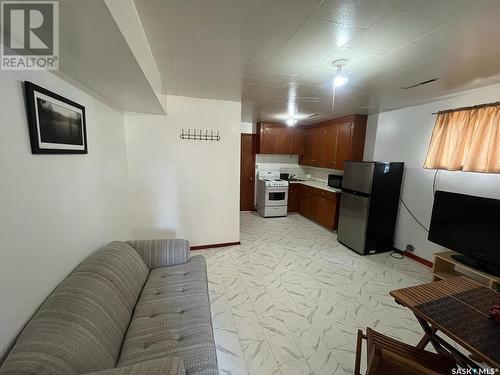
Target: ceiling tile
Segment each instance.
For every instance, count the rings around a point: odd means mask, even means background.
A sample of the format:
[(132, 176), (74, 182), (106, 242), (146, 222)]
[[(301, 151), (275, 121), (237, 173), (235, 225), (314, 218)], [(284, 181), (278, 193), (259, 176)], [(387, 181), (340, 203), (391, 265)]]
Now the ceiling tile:
[[(381, 110), (420, 103), (463, 90), (500, 82), (500, 0), (226, 0), (192, 0), (186, 1), (134, 0), (168, 94), (228, 100), (242, 100), (243, 116), (252, 120), (265, 120), (287, 111), (288, 92), (294, 82), (298, 112), (319, 113), (311, 122), (352, 113), (376, 113)], [(343, 71), (350, 79), (349, 84), (337, 89), (335, 109), (331, 108), (332, 81), (336, 70), (330, 62), (339, 58), (349, 59)], [(437, 76), (442, 78), (437, 83), (402, 92), (401, 87)]]
[(341, 1), (334, 0), (326, 0), (318, 9), (315, 14), (319, 18), (323, 18), (348, 26), (353, 27), (368, 28), (392, 12), (395, 9), (388, 5), (388, 1), (384, 0)]
[(333, 79), (335, 75), (335, 72), (330, 70), (310, 69), (298, 77), (297, 82), (301, 84), (320, 87), (320, 86), (331, 85)]
[(347, 47), (341, 47), (313, 68), (324, 70), (332, 71), (337, 72), (337, 66), (333, 65), (332, 62), (339, 59), (345, 59), (348, 61), (343, 68), (343, 72), (347, 74), (357, 70), (366, 65), (373, 62), (382, 56), (381, 55), (369, 52)]
[(287, 97), (280, 88), (267, 87), (255, 85), (248, 85), (243, 91), (242, 97), (244, 101), (253, 102), (261, 102), (259, 101), (278, 103), (286, 103)]
[(262, 71), (257, 74), (254, 80), (254, 84), (268, 87), (281, 88), (288, 84), (296, 81), (297, 77), (296, 75), (289, 74), (285, 73), (270, 71)]
[(407, 43), (425, 34), (430, 32), (439, 27), (438, 23), (422, 17), (399, 11), (394, 11), (388, 16), (375, 24), (355, 38), (353, 41), (349, 42), (346, 46), (374, 53), (384, 54), (401, 47)]
[(390, 4), (395, 8), (404, 11), (420, 16), (428, 18), (438, 22), (445, 23), (449, 22), (456, 18), (462, 17), (469, 14), (474, 13), (483, 7), (488, 6), (493, 2), (490, 0), (419, 0), (390, 0)]
[(376, 61), (349, 75), (350, 80), (350, 84), (362, 86), (368, 86), (385, 77), (399, 71), (406, 70), (443, 54), (440, 50), (417, 44), (411, 43), (376, 60)]
[(276, 55), (271, 61), (269, 66), (270, 70), (296, 74), (301, 74), (309, 67), (316, 65), (338, 48), (344, 45), (351, 40), (362, 31), (362, 29), (350, 27), (336, 23), (316, 18), (309, 18), (291, 38), (283, 48)]

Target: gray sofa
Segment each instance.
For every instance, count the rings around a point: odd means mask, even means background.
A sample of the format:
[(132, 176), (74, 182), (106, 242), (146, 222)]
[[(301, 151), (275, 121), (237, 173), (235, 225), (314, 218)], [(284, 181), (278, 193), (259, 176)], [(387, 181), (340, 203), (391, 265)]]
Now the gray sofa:
[(205, 258), (201, 256), (189, 257), (189, 242), (184, 240), (145, 240), (147, 241), (113, 242), (85, 259), (50, 295), (21, 332), (0, 368), (0, 375), (38, 375), (42, 374), (65, 375), (79, 374), (106, 375), (138, 374), (151, 375), (169, 374), (206, 375), (218, 374), (215, 348), (211, 321)]

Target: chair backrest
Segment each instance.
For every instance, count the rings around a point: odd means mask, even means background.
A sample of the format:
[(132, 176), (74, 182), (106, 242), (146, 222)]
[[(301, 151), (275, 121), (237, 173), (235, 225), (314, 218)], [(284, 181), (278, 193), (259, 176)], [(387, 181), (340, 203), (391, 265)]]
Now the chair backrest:
[(119, 242), (112, 242), (83, 261), (72, 274), (59, 285), (42, 305), (22, 331), (0, 369), (0, 375), (14, 374), (19, 375), (49, 374), (54, 375), (72, 375), (115, 367), (123, 340), (136, 303), (150, 271), (137, 252), (125, 243)]

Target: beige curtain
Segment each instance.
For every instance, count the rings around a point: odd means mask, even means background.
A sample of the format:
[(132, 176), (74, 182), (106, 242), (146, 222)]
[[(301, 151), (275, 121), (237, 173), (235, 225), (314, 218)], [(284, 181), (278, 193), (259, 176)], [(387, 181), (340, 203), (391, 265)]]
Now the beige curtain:
[(500, 105), (495, 106), (489, 106), (439, 113), (436, 122), (424, 167), (430, 169), (442, 169), (454, 171), (464, 171), (490, 173), (500, 173)]

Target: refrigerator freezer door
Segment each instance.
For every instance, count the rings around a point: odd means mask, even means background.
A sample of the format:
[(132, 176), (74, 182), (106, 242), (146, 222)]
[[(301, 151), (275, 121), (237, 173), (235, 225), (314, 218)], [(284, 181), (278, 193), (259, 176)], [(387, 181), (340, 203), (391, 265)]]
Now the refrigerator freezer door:
[(374, 170), (374, 163), (370, 162), (358, 162), (346, 161), (344, 167), (343, 185), (343, 189), (346, 189), (367, 194), (370, 194), (371, 192)]
[(345, 245), (361, 254), (365, 254), (366, 237), (368, 217), (370, 202), (370, 198), (365, 196), (356, 195), (343, 191), (341, 199), (338, 232), (338, 240)]

